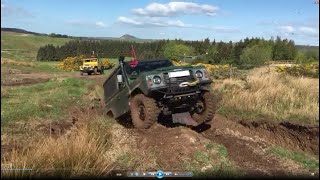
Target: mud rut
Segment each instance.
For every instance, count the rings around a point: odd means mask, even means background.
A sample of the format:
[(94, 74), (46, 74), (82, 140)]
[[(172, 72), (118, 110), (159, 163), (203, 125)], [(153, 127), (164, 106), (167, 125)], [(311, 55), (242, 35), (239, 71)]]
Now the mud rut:
[(221, 116), (217, 115), (211, 124), (211, 128), (200, 133), (205, 137), (217, 143), (223, 144), (228, 149), (228, 158), (236, 163), (236, 165), (248, 175), (252, 175), (283, 176), (296, 174), (299, 175), (309, 175), (313, 172), (309, 172), (293, 165), (265, 152), (273, 145), (281, 146), (292, 150), (304, 152), (306, 151), (311, 154), (319, 155), (319, 150), (318, 146), (319, 138), (319, 127), (305, 127), (288, 123), (283, 123), (277, 124), (269, 122), (238, 122), (227, 119)]
[[(206, 124), (196, 129), (191, 129), (182, 125), (177, 125), (161, 122), (150, 129), (143, 131), (139, 131), (132, 129), (132, 125), (128, 122), (119, 122), (131, 132), (137, 139), (141, 139), (141, 149), (150, 146), (165, 145), (159, 146), (159, 150), (167, 154), (171, 154), (169, 149), (168, 142), (176, 143), (180, 140), (176, 138), (185, 135), (183, 134), (193, 133), (197, 136), (224, 145), (227, 149), (229, 159), (235, 163), (237, 167), (248, 175), (270, 175), (275, 176), (280, 175), (287, 175), (300, 174), (311, 175), (308, 171), (287, 163), (278, 158), (267, 154), (265, 150), (273, 144), (295, 150), (307, 152), (312, 154), (319, 155), (319, 126), (301, 126), (292, 124), (287, 122), (278, 124), (267, 122), (239, 122), (231, 120), (217, 114), (214, 119), (210, 124)], [(27, 79), (26, 83), (19, 83), (15, 82), (11, 83), (2, 82), (2, 85), (14, 86), (15, 85), (26, 85), (36, 83), (44, 82), (49, 79), (55, 77), (66, 77), (63, 75), (56, 76), (45, 74), (23, 74), (25, 79)], [(97, 86), (101, 86), (106, 78), (101, 76), (81, 76), (78, 74), (68, 75), (67, 77), (73, 77), (84, 79), (94, 79)], [(75, 114), (72, 118), (72, 123), (68, 123), (68, 125), (58, 124), (51, 127), (51, 131), (58, 131), (67, 129), (76, 123), (78, 117)], [(174, 160), (180, 157), (174, 157), (167, 155), (170, 160), (168, 167), (174, 167)], [(103, 115), (103, 105), (96, 110)], [(27, 80), (39, 78), (39, 81), (29, 81)], [(186, 152), (180, 152), (180, 154), (189, 154)], [(89, 109), (80, 111), (91, 111)]]

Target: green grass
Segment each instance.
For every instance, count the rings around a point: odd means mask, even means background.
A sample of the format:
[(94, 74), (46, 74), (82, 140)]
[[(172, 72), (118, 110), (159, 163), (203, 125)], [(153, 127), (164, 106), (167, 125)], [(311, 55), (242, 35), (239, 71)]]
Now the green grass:
[(218, 113), (235, 119), (250, 120), (270, 120), (274, 122), (288, 121), (300, 124), (310, 124), (314, 125), (319, 123), (319, 110), (318, 106), (319, 92), (319, 83), (317, 78), (309, 78), (288, 76), (274, 72), (267, 73), (267, 68), (264, 68), (252, 70), (247, 80), (227, 79), (216, 83), (212, 86), (213, 90), (220, 99)]
[(309, 155), (299, 152), (297, 152), (282, 148), (283, 147), (273, 147), (269, 149), (269, 153), (276, 155), (279, 157), (292, 160), (300, 164), (305, 168), (310, 170), (317, 171), (319, 170), (319, 159), (317, 159), (311, 155)]
[(36, 35), (21, 36), (24, 34), (19, 33), (5, 32), (1, 32), (1, 50), (5, 52), (1, 52), (1, 57), (9, 58), (14, 59), (20, 61), (31, 61), (36, 60), (36, 57), (38, 49), (42, 46), (49, 44), (58, 45), (60, 46), (73, 39), (68, 38), (56, 38), (45, 36), (34, 36)]
[[(35, 61), (37, 62), (31, 62), (33, 66), (22, 65), (10, 63), (8, 64), (3, 64), (0, 66), (8, 68), (16, 69), (20, 70), (34, 73), (35, 72), (40, 72), (53, 73), (66, 72), (70, 73), (70, 72), (62, 70), (63, 69), (56, 68), (56, 64), (57, 65), (61, 62), (57, 61), (53, 61), (45, 62)], [(21, 61), (15, 61), (18, 63)], [(106, 73), (108, 72), (107, 70)]]
[[(227, 150), (223, 145), (214, 143), (209, 143), (205, 145), (205, 147), (206, 151), (196, 150), (193, 154), (190, 161), (185, 161), (185, 165), (186, 169), (192, 172), (193, 172), (194, 176), (199, 177), (207, 177), (211, 176), (218, 177), (230, 177), (239, 176), (243, 174), (239, 173), (232, 162), (228, 160), (227, 155)], [(204, 171), (200, 171), (202, 170), (200, 169), (204, 167), (208, 168)]]
[(63, 118), (65, 111), (71, 104), (76, 105), (81, 103), (81, 96), (87, 89), (88, 82), (81, 80), (69, 78), (64, 79), (52, 79), (48, 82), (34, 85), (18, 87), (12, 87), (6, 88), (6, 96), (1, 98), (1, 125), (4, 125), (10, 122), (19, 121), (24, 121), (33, 118), (51, 118), (57, 120)]

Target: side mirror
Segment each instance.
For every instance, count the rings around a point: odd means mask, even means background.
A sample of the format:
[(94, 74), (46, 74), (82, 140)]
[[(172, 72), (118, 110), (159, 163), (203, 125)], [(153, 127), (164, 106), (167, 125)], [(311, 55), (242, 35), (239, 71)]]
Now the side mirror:
[(119, 84), (122, 84), (123, 82), (123, 76), (121, 75), (117, 75), (117, 80)]

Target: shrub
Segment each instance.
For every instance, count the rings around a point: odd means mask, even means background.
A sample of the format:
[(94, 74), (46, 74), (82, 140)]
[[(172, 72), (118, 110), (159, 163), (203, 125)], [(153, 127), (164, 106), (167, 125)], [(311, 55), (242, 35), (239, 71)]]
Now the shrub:
[(280, 66), (276, 67), (276, 71), (280, 73), (286, 73), (293, 76), (302, 76), (314, 78), (318, 78), (319, 76), (319, 64), (313, 63), (315, 64), (304, 64), (288, 66)]

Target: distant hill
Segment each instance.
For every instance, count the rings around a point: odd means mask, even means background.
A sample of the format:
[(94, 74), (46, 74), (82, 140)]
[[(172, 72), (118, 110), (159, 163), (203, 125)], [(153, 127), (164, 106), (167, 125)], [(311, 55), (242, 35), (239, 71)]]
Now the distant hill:
[(30, 34), (40, 36), (46, 36), (64, 38), (82, 39), (85, 40), (115, 40), (128, 41), (143, 42), (147, 42), (158, 41), (155, 39), (141, 39), (129, 34), (126, 34), (120, 37), (88, 37), (74, 36), (70, 36), (58, 34), (53, 33), (49, 34), (42, 33), (38, 33), (18, 28), (1, 28), (1, 31), (4, 32), (10, 32), (19, 33)]
[(301, 45), (296, 45), (296, 46), (299, 50), (306, 51), (310, 50), (311, 51), (315, 51), (319, 52), (319, 46), (315, 46)]
[(148, 42), (159, 41), (156, 39), (144, 39), (138, 38), (134, 36), (129, 34), (126, 34), (122, 36), (118, 38), (119, 37), (74, 37), (77, 38), (86, 39), (103, 40), (115, 40), (126, 41), (143, 42)]
[[(40, 35), (54, 37), (59, 37), (66, 38), (66, 37), (75, 39), (92, 40), (117, 40), (126, 41), (145, 42), (150, 42), (157, 41), (160, 39), (144, 39), (138, 38), (132, 35), (128, 34), (126, 34), (120, 37), (88, 37), (74, 36), (70, 36), (52, 33), (51, 34), (39, 33), (33, 32), (18, 28), (1, 28), (1, 31), (9, 32), (22, 33), (27, 34)], [(310, 51), (308, 50), (319, 52), (319, 46), (298, 45), (296, 45), (296, 46), (297, 48), (302, 51)]]
[(139, 39), (134, 36), (127, 34), (124, 35), (119, 38), (121, 40), (136, 40)]
[(1, 31), (9, 32), (22, 33), (26, 34), (41, 35), (48, 35), (43, 33), (39, 33), (28, 31), (23, 29), (15, 28), (1, 28)]

